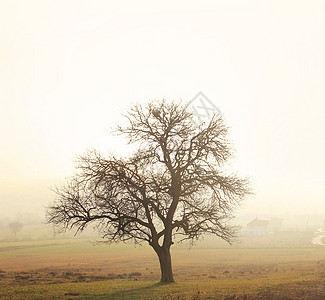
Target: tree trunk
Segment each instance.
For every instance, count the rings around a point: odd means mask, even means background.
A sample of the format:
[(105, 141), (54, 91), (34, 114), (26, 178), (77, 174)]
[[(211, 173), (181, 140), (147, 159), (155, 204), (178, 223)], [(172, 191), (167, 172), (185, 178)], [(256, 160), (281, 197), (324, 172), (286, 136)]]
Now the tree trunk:
[(169, 283), (174, 282), (172, 268), (171, 260), (170, 247), (161, 247), (157, 253), (159, 259), (161, 271), (161, 282)]

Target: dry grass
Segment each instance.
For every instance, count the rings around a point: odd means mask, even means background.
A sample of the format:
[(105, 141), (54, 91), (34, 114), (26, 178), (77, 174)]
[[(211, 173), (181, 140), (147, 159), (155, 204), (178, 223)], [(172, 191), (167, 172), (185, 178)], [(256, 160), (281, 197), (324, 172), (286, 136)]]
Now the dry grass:
[(194, 249), (190, 250), (177, 248), (173, 250), (174, 272), (177, 283), (169, 285), (156, 284), (159, 279), (159, 268), (157, 259), (151, 249), (139, 247), (98, 245), (94, 247), (91, 242), (83, 240), (58, 240), (58, 241), (0, 244), (0, 299), (90, 299), (94, 298), (103, 299), (325, 299), (325, 251), (321, 248), (279, 249)]

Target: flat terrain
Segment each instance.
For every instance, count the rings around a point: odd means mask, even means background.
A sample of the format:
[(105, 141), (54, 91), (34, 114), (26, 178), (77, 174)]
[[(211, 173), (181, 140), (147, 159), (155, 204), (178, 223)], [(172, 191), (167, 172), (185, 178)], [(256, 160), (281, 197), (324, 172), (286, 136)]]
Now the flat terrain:
[(74, 239), (76, 240), (56, 240), (33, 242), (0, 243), (0, 299), (190, 299), (325, 299), (325, 248), (318, 247), (310, 248), (239, 249), (198, 249), (174, 248), (172, 254), (176, 283), (167, 285), (159, 284), (159, 267), (157, 258), (151, 249), (144, 247), (135, 247), (127, 245), (95, 245), (89, 240)]

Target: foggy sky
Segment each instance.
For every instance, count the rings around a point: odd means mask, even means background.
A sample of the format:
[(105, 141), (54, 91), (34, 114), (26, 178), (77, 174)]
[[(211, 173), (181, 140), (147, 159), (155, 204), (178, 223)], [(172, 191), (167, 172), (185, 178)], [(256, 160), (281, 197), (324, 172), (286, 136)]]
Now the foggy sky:
[(44, 207), (52, 201), (54, 195), (48, 188), (57, 184), (73, 173), (73, 159), (87, 148), (98, 148), (104, 153), (108, 151), (125, 154), (127, 150), (120, 138), (110, 136), (109, 129), (123, 121), (122, 114), (135, 102), (144, 103), (152, 99), (191, 100), (200, 90), (221, 110), (231, 128), (231, 136), (238, 154), (232, 165), (243, 175), (252, 178), (255, 196), (248, 198), (241, 212), (274, 213), (325, 213), (325, 144), (324, 140), (325, 90), (324, 78), (325, 60), (325, 3), (321, 1), (181, 1), (164, 1), (159, 4), (149, 1), (126, 2), (102, 1), (13, 1), (1, 1), (0, 8), (0, 190), (1, 216), (27, 212), (43, 214)]

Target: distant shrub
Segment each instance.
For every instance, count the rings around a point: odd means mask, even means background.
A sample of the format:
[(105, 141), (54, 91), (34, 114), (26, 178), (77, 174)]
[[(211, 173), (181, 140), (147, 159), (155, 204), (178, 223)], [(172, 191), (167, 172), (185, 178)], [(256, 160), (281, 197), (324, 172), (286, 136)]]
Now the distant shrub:
[(69, 292), (70, 293), (66, 293), (63, 295), (70, 296), (77, 296), (81, 295), (78, 293), (73, 293)]
[(69, 277), (73, 276), (73, 273), (71, 272), (66, 272), (61, 275), (64, 277)]
[(142, 276), (142, 273), (137, 272), (133, 272), (129, 274), (129, 277)]
[(125, 273), (121, 274), (117, 274), (115, 277), (115, 279), (125, 279), (127, 276), (127, 274)]
[(90, 281), (98, 281), (111, 279), (113, 278), (106, 277), (108, 276), (100, 275), (91, 275), (93, 276), (89, 276)]
[(26, 280), (30, 278), (30, 276), (28, 275), (22, 275), (16, 274), (15, 276), (15, 280)]
[(86, 276), (81, 275), (76, 279), (79, 281), (85, 281), (86, 280)]

